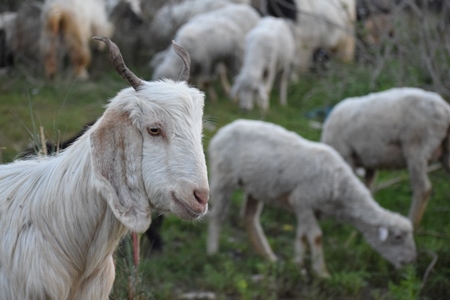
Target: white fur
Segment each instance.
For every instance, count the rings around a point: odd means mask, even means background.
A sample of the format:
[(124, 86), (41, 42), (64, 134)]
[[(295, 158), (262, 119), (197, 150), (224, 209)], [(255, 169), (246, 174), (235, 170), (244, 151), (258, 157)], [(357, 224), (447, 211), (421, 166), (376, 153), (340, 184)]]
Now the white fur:
[[(242, 62), (244, 42), (247, 32), (256, 25), (260, 18), (256, 10), (245, 4), (229, 4), (222, 8), (198, 16), (192, 19), (178, 30), (174, 40), (191, 54), (191, 77), (199, 89), (208, 88), (210, 83), (216, 78), (218, 67), (225, 65), (227, 70), (231, 73), (237, 73), (241, 66)], [(180, 60), (173, 50), (169, 49), (161, 63), (155, 68), (152, 79), (167, 78), (176, 79), (180, 70)], [(229, 82), (224, 80), (225, 75), (222, 73), (222, 83), (227, 93), (229, 92)]]
[(394, 88), (389, 90), (359, 97), (347, 98), (338, 103), (331, 112), (324, 124), (321, 140), (335, 148), (354, 169), (361, 167), (366, 170), (365, 175), (366, 185), (371, 188), (374, 181), (377, 169), (407, 168), (409, 172), (413, 194), (413, 200), (409, 215), (415, 226), (419, 224), (426, 207), (431, 190), (431, 185), (427, 173), (428, 162), (439, 159), (446, 170), (450, 172), (449, 143), (450, 117), (450, 106), (440, 95), (416, 88)]
[(288, 82), (295, 60), (295, 41), (291, 31), (292, 22), (280, 18), (268, 17), (261, 18), (261, 19), (255, 27), (248, 32), (245, 41), (244, 56), (243, 65), (235, 81), (231, 90), (231, 97), (239, 99), (240, 107), (246, 110), (252, 110), (255, 101), (263, 111), (268, 111), (270, 94), (277, 75), (280, 75), (280, 104), (287, 105), (287, 88)]
[(60, 47), (60, 36), (62, 36), (62, 42), (71, 60), (71, 65), (77, 77), (84, 79), (88, 77), (87, 67), (90, 63), (91, 55), (89, 42), (93, 36), (102, 36), (111, 37), (113, 30), (113, 26), (108, 19), (108, 16), (104, 0), (46, 0), (43, 6), (41, 17), (42, 19), (42, 26), (41, 49), (44, 60), (46, 75), (51, 78), (55, 76), (59, 70), (59, 62), (58, 53), (64, 49)]
[(191, 0), (189, 1), (183, 1), (179, 3), (169, 3), (158, 9), (153, 18), (150, 27), (151, 32), (150, 37), (154, 40), (153, 44), (162, 49), (169, 46), (171, 41), (174, 37), (178, 29), (195, 16), (221, 8), (230, 3), (226, 0)]
[[(61, 153), (53, 157), (19, 161), (0, 166), (0, 290), (2, 299), (107, 299), (113, 283), (115, 271), (112, 255), (119, 241), (128, 230), (143, 232), (147, 229), (151, 221), (151, 210), (174, 213), (181, 218), (189, 220), (202, 217), (206, 212), (209, 191), (205, 159), (202, 147), (202, 122), (204, 95), (196, 89), (188, 87), (186, 83), (168, 81), (144, 82), (137, 91), (131, 88), (124, 89), (111, 101), (102, 117), (71, 146)], [(153, 135), (148, 131), (153, 128), (159, 128), (160, 134)]]
[(335, 54), (337, 58), (345, 62), (352, 61), (354, 57), (355, 43), (354, 29), (356, 18), (356, 5), (355, 0), (296, 0), (298, 12), (297, 17), (297, 24), (295, 34), (296, 40), (298, 44), (297, 49), (298, 65), (303, 69), (307, 68), (312, 58), (312, 53), (319, 48), (323, 48)]
[[(212, 209), (209, 215), (208, 254), (217, 252), (221, 224), (225, 219), (233, 191), (238, 188), (242, 189), (246, 196), (245, 215), (245, 224), (251, 240), (257, 252), (273, 261), (277, 259), (266, 239), (259, 221), (259, 217), (264, 204), (280, 205), (295, 213), (298, 223), (295, 245), (297, 263), (302, 265), (307, 242), (311, 249), (313, 270), (320, 276), (328, 276), (322, 249), (322, 232), (314, 213), (319, 213), (353, 225), (362, 233), (370, 245), (384, 257), (397, 267), (415, 259), (416, 255), (412, 224), (407, 218), (379, 206), (367, 189), (353, 173), (350, 167), (334, 149), (327, 145), (306, 140), (296, 134), (277, 125), (260, 121), (244, 120), (237, 120), (221, 128), (211, 140), (209, 146), (210, 177)], [(385, 240), (380, 240), (379, 229), (389, 232)]]

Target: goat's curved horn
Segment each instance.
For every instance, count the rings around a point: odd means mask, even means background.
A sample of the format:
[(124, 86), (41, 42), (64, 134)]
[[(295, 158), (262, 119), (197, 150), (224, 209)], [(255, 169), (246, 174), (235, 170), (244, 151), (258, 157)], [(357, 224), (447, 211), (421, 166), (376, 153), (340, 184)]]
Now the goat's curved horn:
[(138, 78), (135, 74), (128, 69), (125, 64), (122, 56), (120, 50), (116, 44), (106, 37), (95, 36), (91, 39), (102, 41), (108, 45), (109, 50), (110, 58), (116, 71), (122, 78), (127, 80), (136, 91), (142, 83), (142, 80)]
[(189, 80), (190, 70), (191, 61), (189, 53), (182, 47), (172, 40), (173, 48), (176, 54), (182, 59), (183, 63), (183, 68), (180, 74), (179, 73), (178, 81), (185, 81), (187, 82)]

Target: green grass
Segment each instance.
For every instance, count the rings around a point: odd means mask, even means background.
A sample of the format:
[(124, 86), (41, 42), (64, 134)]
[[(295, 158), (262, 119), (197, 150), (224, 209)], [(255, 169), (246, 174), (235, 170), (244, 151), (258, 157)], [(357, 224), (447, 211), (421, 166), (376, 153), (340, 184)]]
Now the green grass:
[[(249, 242), (239, 215), (242, 193), (235, 192), (230, 213), (222, 231), (219, 253), (211, 257), (206, 256), (207, 222), (187, 223), (170, 215), (166, 217), (161, 231), (164, 241), (164, 251), (160, 253), (149, 252), (144, 238), (142, 248), (142, 258), (134, 291), (136, 299), (175, 299), (184, 293), (205, 291), (215, 293), (217, 299), (442, 299), (450, 299), (450, 191), (449, 178), (441, 169), (429, 175), (433, 184), (433, 192), (420, 229), (415, 233), (419, 255), (417, 263), (401, 270), (396, 270), (370, 247), (360, 235), (352, 236), (353, 228), (330, 220), (321, 220), (324, 236), (324, 246), (326, 261), (332, 277), (326, 281), (310, 277), (308, 263), (305, 274), (292, 262), (295, 219), (292, 214), (282, 209), (266, 207), (261, 218), (266, 235), (280, 261), (273, 265), (255, 254)], [(3, 162), (9, 162), (32, 141), (40, 126), (44, 127), (47, 138), (55, 140), (60, 132), (61, 140), (72, 136), (86, 123), (100, 116), (107, 101), (126, 85), (113, 71), (97, 71), (91, 81), (81, 82), (63, 78), (51, 83), (39, 79), (31, 81), (17, 72), (0, 78), (0, 145), (3, 149)], [(321, 130), (311, 126), (307, 113), (315, 109), (333, 105), (348, 96), (359, 95), (394, 86), (392, 74), (394, 65), (372, 82), (370, 66), (332, 64), (327, 73), (302, 75), (297, 83), (289, 88), (288, 107), (281, 107), (277, 102), (277, 94), (274, 90), (269, 114), (262, 117), (258, 110), (245, 114), (223, 94), (216, 103), (206, 101), (205, 118), (211, 125), (205, 131), (205, 147), (218, 128), (238, 118), (262, 119), (279, 124), (311, 140), (319, 140)], [(128, 299), (130, 278), (134, 276), (130, 260), (129, 243), (125, 240), (116, 255), (117, 278), (111, 295), (111, 299)], [(407, 180), (378, 192), (375, 197), (386, 208), (406, 214), (410, 206), (411, 190)], [(379, 177), (380, 182), (406, 173), (403, 171), (389, 172), (384, 170)], [(318, 114), (313, 121), (323, 122), (323, 115)], [(149, 78), (146, 70), (138, 70), (142, 77)], [(420, 81), (416, 76), (410, 82)], [(429, 267), (436, 257), (437, 263)]]

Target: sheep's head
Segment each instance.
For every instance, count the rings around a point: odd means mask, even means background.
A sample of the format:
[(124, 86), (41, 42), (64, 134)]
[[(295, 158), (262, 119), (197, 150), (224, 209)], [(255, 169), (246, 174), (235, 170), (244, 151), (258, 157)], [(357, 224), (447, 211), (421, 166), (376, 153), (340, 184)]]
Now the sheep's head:
[(235, 101), (239, 98), (239, 105), (241, 109), (245, 111), (249, 111), (253, 110), (255, 100), (257, 102), (259, 107), (264, 111), (267, 111), (269, 102), (268, 95), (266, 89), (263, 84), (258, 82), (252, 78), (247, 78), (239, 76), (238, 77), (235, 84), (234, 84), (230, 93), (230, 97)]
[[(206, 214), (208, 208), (209, 190), (205, 158), (202, 145), (202, 121), (204, 101), (204, 94), (197, 89), (189, 87), (185, 81), (175, 82), (170, 80), (151, 82), (140, 80), (134, 75), (127, 74), (124, 78), (129, 80), (134, 89), (129, 88), (122, 91), (111, 101), (105, 113), (94, 127), (91, 136), (92, 160), (99, 184), (101, 192), (107, 200), (116, 217), (126, 226), (133, 231), (145, 231), (150, 223), (150, 210), (155, 209), (160, 212), (172, 212), (182, 219), (190, 220), (200, 218)], [(120, 70), (128, 70), (122, 62), (117, 64)], [(184, 55), (189, 55), (182, 49), (174, 49)], [(185, 71), (182, 76), (187, 79)], [(184, 60), (188, 64), (188, 56)]]
[(365, 231), (364, 234), (369, 244), (386, 259), (397, 268), (399, 268), (407, 264), (415, 261), (417, 256), (415, 243), (413, 233), (413, 227), (410, 220), (396, 213), (388, 212), (393, 215), (393, 220), (395, 220), (391, 226), (374, 226)]

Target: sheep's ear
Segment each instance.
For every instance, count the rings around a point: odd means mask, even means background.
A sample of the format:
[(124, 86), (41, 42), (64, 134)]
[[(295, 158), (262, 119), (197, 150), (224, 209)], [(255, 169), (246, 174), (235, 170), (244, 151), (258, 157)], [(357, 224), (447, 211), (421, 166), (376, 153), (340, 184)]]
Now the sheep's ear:
[(387, 228), (385, 227), (379, 227), (378, 229), (379, 239), (382, 243), (383, 242), (388, 238), (389, 232)]
[(97, 180), (97, 185), (101, 194), (106, 200), (109, 206), (118, 220), (124, 224), (128, 229), (138, 232), (143, 232), (149, 227), (151, 220), (151, 214), (148, 200), (145, 191), (142, 174), (142, 135), (132, 124), (127, 114), (110, 111), (108, 111), (99, 122), (98, 127), (92, 132), (90, 137), (93, 169)]

